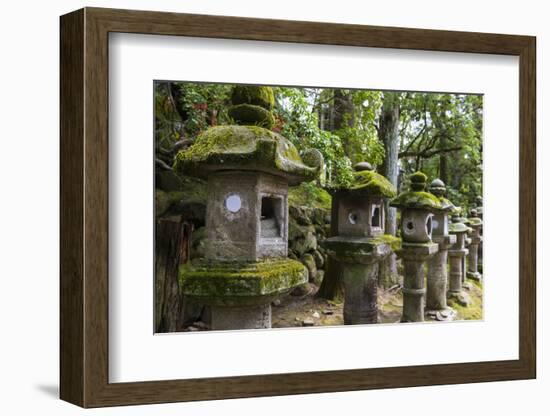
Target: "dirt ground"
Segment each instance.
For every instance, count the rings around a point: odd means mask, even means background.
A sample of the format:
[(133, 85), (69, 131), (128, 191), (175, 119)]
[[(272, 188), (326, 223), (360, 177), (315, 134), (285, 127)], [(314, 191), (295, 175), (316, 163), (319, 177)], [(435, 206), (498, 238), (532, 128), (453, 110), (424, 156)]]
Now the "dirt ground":
[[(272, 327), (277, 328), (311, 326), (328, 326), (343, 325), (343, 303), (329, 301), (316, 297), (314, 292), (302, 297), (288, 296), (272, 307)], [(379, 308), (378, 317), (379, 323), (399, 323), (401, 319), (402, 299), (401, 287), (397, 286), (386, 290), (378, 288), (378, 302)], [(468, 307), (462, 306), (456, 301), (451, 298), (448, 303), (455, 310), (457, 314), (454, 320), (471, 320), (482, 319), (482, 300), (483, 290), (481, 282), (468, 281), (465, 286), (464, 291), (472, 301)], [(426, 316), (426, 321), (435, 319)]]

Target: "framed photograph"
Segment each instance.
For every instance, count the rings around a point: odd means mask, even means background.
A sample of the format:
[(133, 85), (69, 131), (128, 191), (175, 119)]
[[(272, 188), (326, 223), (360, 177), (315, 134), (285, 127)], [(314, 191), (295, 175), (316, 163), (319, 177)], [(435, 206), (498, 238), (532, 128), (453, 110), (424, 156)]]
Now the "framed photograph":
[(525, 379), (536, 378), (536, 316), (535, 37), (93, 8), (84, 8), (61, 17), (61, 211), (60, 398), (83, 407), (92, 407)]

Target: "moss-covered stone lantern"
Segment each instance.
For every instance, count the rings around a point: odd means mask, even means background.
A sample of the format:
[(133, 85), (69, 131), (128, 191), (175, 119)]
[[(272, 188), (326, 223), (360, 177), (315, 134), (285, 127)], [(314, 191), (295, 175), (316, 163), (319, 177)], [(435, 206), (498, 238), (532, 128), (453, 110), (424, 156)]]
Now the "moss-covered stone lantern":
[(271, 301), (307, 281), (307, 269), (299, 262), (287, 258), (288, 224), (288, 186), (317, 178), (323, 163), (322, 157), (318, 151), (312, 149), (301, 157), (293, 144), (281, 135), (267, 129), (273, 125), (272, 109), (274, 102), (272, 89), (268, 87), (238, 86), (232, 90), (232, 103), (229, 114), (237, 124), (212, 127), (198, 136), (193, 145), (176, 156), (175, 169), (186, 174), (206, 178), (208, 186), (206, 217), (206, 242), (204, 258), (182, 266), (180, 273), (181, 288), (186, 298), (211, 306), (211, 329), (243, 329), (271, 327)]
[(478, 217), (482, 220), (483, 220), (483, 199), (481, 196), (477, 196), (475, 199), (476, 203), (476, 209)]
[(482, 240), (481, 229), (483, 222), (478, 216), (476, 208), (470, 210), (469, 216), (467, 224), (472, 230), (469, 234), (470, 242), (468, 249), (468, 264), (467, 277), (479, 281), (482, 277), (478, 270), (478, 256), (479, 246)]
[[(482, 268), (483, 258), (483, 224), (480, 228), (479, 233), (482, 239), (479, 244), (478, 253), (478, 269), (480, 265)], [(476, 200), (476, 209), (478, 217), (483, 221), (483, 199), (481, 196), (477, 196), (475, 200)], [(483, 273), (483, 271), (481, 268), (481, 273)]]
[(449, 262), (450, 266), (449, 281), (448, 296), (449, 298), (461, 296), (462, 292), (464, 271), (464, 259), (469, 250), (465, 249), (467, 234), (470, 230), (470, 228), (464, 224), (463, 220), (459, 214), (459, 210), (456, 210), (453, 214), (451, 223), (449, 229), (450, 234), (456, 236), (456, 243), (448, 250)]
[(425, 278), (424, 263), (438, 251), (438, 244), (432, 241), (434, 213), (443, 209), (438, 197), (425, 191), (427, 176), (421, 172), (416, 172), (410, 176), (411, 190), (400, 194), (390, 202), (390, 206), (398, 208), (401, 212), (401, 227), (402, 247), (396, 254), (403, 259), (404, 266), (403, 307), (402, 322), (417, 322), (424, 321), (424, 295), (426, 290), (424, 283)]
[(426, 312), (431, 318), (450, 320), (455, 315), (455, 311), (447, 306), (447, 282), (448, 278), (447, 268), (448, 250), (452, 245), (456, 243), (456, 235), (449, 233), (449, 214), (453, 212), (457, 209), (449, 200), (445, 198), (446, 190), (445, 184), (439, 179), (435, 179), (431, 183), (429, 188), (430, 192), (438, 198), (442, 209), (434, 211), (432, 222), (433, 227), (432, 234), (432, 241), (438, 244), (438, 251), (428, 262), (426, 302)]
[[(466, 255), (462, 257), (462, 285), (466, 285), (467, 264), (468, 250), (466, 251)], [(462, 216), (462, 208), (458, 207), (458, 218), (452, 220), (466, 225), (468, 221), (468, 218)], [(468, 226), (468, 231), (465, 236), (464, 241), (464, 249), (468, 249), (471, 242), (469, 235), (471, 230)]]
[(341, 266), (344, 288), (344, 324), (348, 325), (357, 324), (369, 324), (378, 322), (377, 290), (377, 282), (379, 262), (389, 255), (399, 244), (399, 239), (393, 236), (384, 234), (384, 199), (395, 197), (396, 193), (395, 187), (383, 176), (375, 172), (366, 162), (356, 165), (353, 182), (348, 188), (335, 191), (333, 197), (337, 202), (337, 235), (326, 239), (323, 243), (329, 256), (338, 262)]

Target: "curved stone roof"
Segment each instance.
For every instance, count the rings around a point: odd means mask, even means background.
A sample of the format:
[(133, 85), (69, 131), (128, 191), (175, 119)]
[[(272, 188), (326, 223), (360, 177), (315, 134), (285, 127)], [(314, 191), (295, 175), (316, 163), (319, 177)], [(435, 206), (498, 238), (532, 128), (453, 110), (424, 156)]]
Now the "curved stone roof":
[(400, 194), (390, 202), (390, 206), (403, 209), (403, 208), (424, 209), (432, 211), (435, 210), (443, 210), (442, 206), (438, 198), (434, 195), (428, 192), (422, 191), (408, 191)]
[(186, 174), (202, 177), (206, 177), (212, 172), (224, 170), (247, 170), (268, 173), (285, 178), (292, 185), (315, 179), (318, 175), (323, 165), (323, 158), (317, 150), (308, 151), (315, 154), (303, 155), (308, 165), (302, 159), (294, 145), (281, 135), (264, 128), (256, 126), (226, 125), (210, 128), (198, 136), (194, 144), (189, 148), (177, 154), (174, 166), (176, 170)]
[(354, 172), (354, 179), (348, 190), (354, 193), (361, 193), (365, 195), (392, 198), (396, 196), (397, 190), (389, 180), (380, 174), (371, 170), (362, 170)]

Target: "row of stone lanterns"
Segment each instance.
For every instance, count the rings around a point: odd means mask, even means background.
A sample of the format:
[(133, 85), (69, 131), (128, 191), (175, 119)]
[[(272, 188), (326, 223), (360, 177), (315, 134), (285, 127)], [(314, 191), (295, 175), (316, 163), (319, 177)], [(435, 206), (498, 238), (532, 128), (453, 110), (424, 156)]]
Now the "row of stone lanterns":
[[(236, 86), (232, 92), (232, 107), (228, 110), (236, 125), (211, 127), (198, 137), (193, 146), (177, 155), (175, 166), (176, 170), (207, 179), (208, 187), (206, 220), (207, 242), (204, 258), (182, 266), (180, 276), (182, 292), (189, 299), (211, 307), (211, 329), (246, 329), (271, 327), (271, 302), (307, 281), (307, 269), (299, 262), (288, 258), (288, 187), (317, 178), (324, 162), (319, 151), (311, 150), (301, 155), (290, 141), (269, 129), (273, 126), (273, 93), (270, 87)], [(342, 265), (344, 289), (344, 324), (369, 324), (378, 322), (377, 279), (380, 262), (394, 251), (402, 258), (404, 265), (403, 305), (402, 322), (424, 321), (424, 304), (428, 313), (452, 319), (453, 312), (447, 305), (447, 296), (461, 291), (466, 269), (464, 265), (466, 233), (471, 230), (471, 239), (469, 247), (468, 277), (480, 279), (477, 269), (477, 252), (481, 239), (481, 220), (474, 211), (466, 226), (455, 213), (449, 224), (449, 213), (457, 210), (445, 197), (445, 185), (439, 180), (433, 181), (428, 192), (426, 188), (427, 176), (420, 172), (410, 175), (411, 190), (397, 196), (395, 187), (367, 163), (357, 164), (353, 184), (334, 193), (338, 234), (323, 242), (328, 254)], [(384, 232), (384, 202), (392, 197), (390, 205), (401, 210), (401, 240)], [(446, 276), (448, 256), (450, 260), (450, 276)], [(428, 261), (427, 286), (424, 265)]]
[[(456, 312), (447, 306), (447, 297), (461, 297), (466, 277), (481, 280), (481, 275), (478, 271), (478, 249), (481, 242), (481, 231), (482, 222), (475, 209), (471, 210), (469, 220), (458, 217), (459, 209), (445, 198), (445, 184), (437, 178), (430, 185), (429, 192), (425, 192), (427, 176), (420, 172), (410, 175), (411, 191), (402, 193), (389, 204), (400, 209), (402, 217), (401, 223), (402, 247), (398, 252), (404, 263), (403, 305), (402, 322), (418, 322), (424, 320), (425, 314), (439, 320), (452, 320)], [(449, 257), (450, 273), (446, 272)], [(449, 216), (452, 212), (452, 222), (449, 223)], [(427, 261), (427, 278), (424, 274)], [(466, 269), (466, 255), (468, 260)]]

